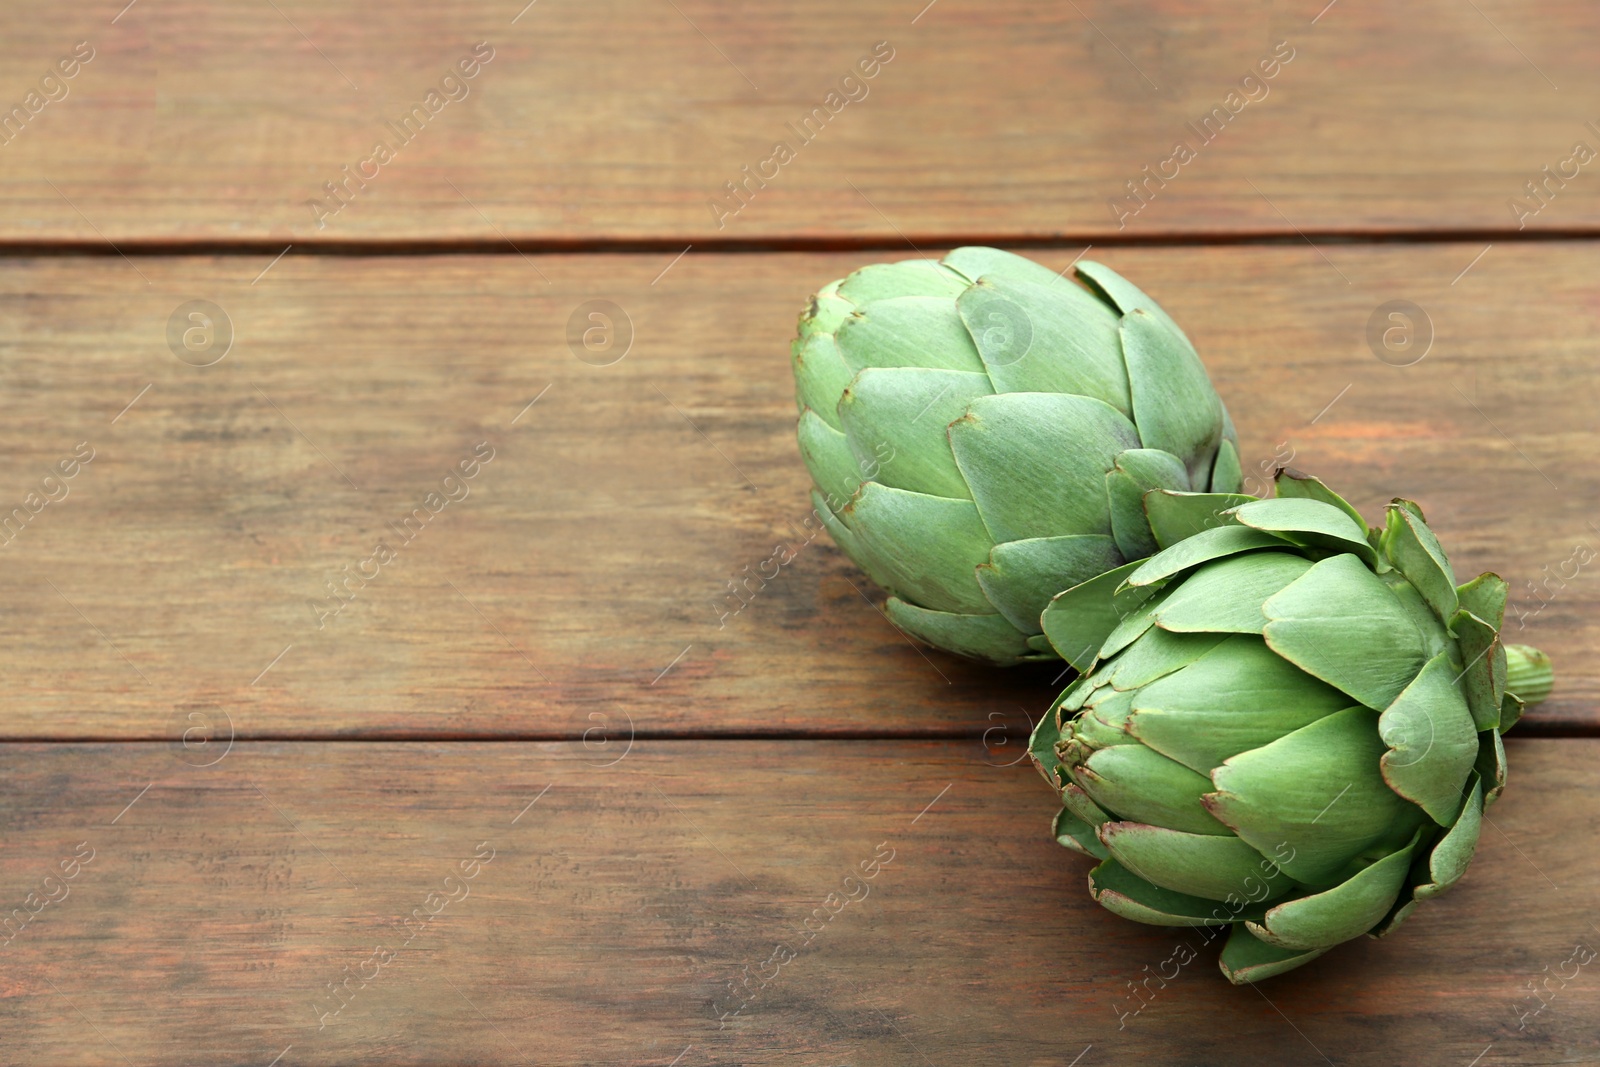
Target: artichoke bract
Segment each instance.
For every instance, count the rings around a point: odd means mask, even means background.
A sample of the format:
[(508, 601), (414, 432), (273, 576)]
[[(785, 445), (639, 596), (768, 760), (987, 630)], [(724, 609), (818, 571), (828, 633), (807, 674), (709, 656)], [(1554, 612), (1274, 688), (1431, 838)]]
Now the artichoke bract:
[(1236, 492), (1241, 480), (1236, 435), (1222, 402), (1187, 337), (1155, 302), (1112, 270), (1090, 261), (1077, 264), (1077, 283), (1022, 257), (990, 248), (966, 247), (943, 258), (867, 266), (817, 292), (802, 315), (792, 353), (797, 392), (799, 448), (814, 481), (814, 508), (841, 549), (889, 594), (887, 614), (905, 633), (953, 653), (1000, 664), (1057, 657), (1039, 627), (1039, 615), (1054, 594), (1158, 549), (1140, 503), (1149, 489)]
[(1475, 850), (1484, 809), (1504, 788), (1507, 764), (1500, 736), (1551, 686), (1550, 662), (1534, 649), (1501, 644), (1507, 584), (1491, 573), (1458, 585), (1446, 556), (1415, 503), (1398, 499), (1388, 506), (1382, 529), (1369, 529), (1353, 507), (1314, 478), (1280, 471), (1275, 498), (1151, 491), (1144, 504), (1161, 551), (1060, 594), (1043, 613), (1044, 632), (1080, 673), (1036, 728), (1029, 752), (1064, 804), (1053, 828), (1058, 842), (1101, 861), (1088, 877), (1092, 897), (1118, 915), (1149, 924), (1230, 929), (1220, 968), (1236, 984), (1279, 975), (1364, 932), (1379, 937), (1462, 876)]

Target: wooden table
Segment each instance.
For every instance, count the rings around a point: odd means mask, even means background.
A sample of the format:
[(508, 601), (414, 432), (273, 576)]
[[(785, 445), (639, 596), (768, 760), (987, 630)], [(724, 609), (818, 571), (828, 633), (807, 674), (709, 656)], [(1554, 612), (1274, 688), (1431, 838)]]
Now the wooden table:
[[(1600, 296), (1600, 9), (1574, 1), (1290, 4), (846, 2), (721, 6), (698, 0), (436, 4), (110, 0), (65, 10), (26, 0), (1, 10), (0, 203), (0, 513), (55, 496), (6, 535), (0, 577), (0, 888), (15, 919), (0, 948), (0, 1062), (23, 1064), (614, 1063), (641, 1064), (1600, 1063), (1600, 970), (1552, 977), (1599, 940), (1600, 585), (1563, 563), (1600, 545), (1596, 349)], [(1087, 899), (1083, 864), (1048, 838), (1054, 802), (1020, 756), (1027, 727), (1052, 700), (1054, 669), (988, 671), (912, 645), (884, 622), (862, 577), (824, 537), (809, 537), (786, 347), (805, 296), (856, 266), (978, 242), (1016, 248), (1059, 270), (1088, 250), (1155, 294), (1195, 339), (1239, 425), (1247, 473), (1286, 457), (1343, 489), (1369, 515), (1397, 494), (1421, 500), (1462, 574), (1493, 568), (1512, 582), (1509, 633), (1555, 656), (1558, 688), (1512, 735), (1512, 780), (1464, 882), (1385, 942), (1360, 941), (1257, 989), (1228, 986), (1197, 935), (1121, 922)], [(1368, 342), (1391, 301), (1414, 304), (1416, 362)], [(736, 614), (724, 593), (782, 543), (796, 558)], [(599, 306), (618, 329), (603, 359), (569, 340)], [(1151, 980), (1188, 937), (1199, 955), (1177, 978)]]

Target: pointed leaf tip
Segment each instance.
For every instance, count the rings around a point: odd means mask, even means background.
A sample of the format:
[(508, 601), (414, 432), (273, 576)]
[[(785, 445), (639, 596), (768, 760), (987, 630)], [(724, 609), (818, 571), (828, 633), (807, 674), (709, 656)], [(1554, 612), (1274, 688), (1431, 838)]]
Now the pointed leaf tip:
[(1135, 562), (1115, 568), (1056, 595), (1041, 614), (1040, 623), (1053, 648), (1069, 663), (1080, 671), (1088, 670), (1108, 637), (1124, 619), (1153, 594), (1153, 590), (1140, 588), (1118, 591), (1123, 582), (1140, 564)]
[(1448, 623), (1459, 608), (1455, 576), (1441, 545), (1410, 502), (1398, 500), (1387, 507), (1385, 524), (1379, 543), (1387, 559), (1419, 592), (1440, 621)]
[(1317, 478), (1293, 468), (1284, 466), (1277, 468), (1274, 477), (1276, 493), (1279, 498), (1302, 498), (1318, 500), (1339, 507), (1364, 531), (1368, 529), (1365, 519), (1355, 507)]

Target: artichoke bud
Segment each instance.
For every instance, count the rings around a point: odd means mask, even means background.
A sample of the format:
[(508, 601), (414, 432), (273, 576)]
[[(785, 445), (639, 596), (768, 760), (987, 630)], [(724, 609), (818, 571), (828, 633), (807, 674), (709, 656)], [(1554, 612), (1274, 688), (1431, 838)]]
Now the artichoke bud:
[(1140, 501), (1150, 489), (1237, 493), (1241, 478), (1235, 430), (1188, 338), (1153, 300), (1106, 266), (1080, 261), (1073, 281), (1022, 257), (990, 248), (958, 248), (943, 259), (870, 265), (824, 287), (806, 304), (792, 348), (800, 450), (814, 482), (813, 505), (841, 550), (889, 594), (886, 613), (905, 633), (949, 652), (999, 664), (1058, 658), (1039, 622), (1052, 595), (1161, 548)]
[(1112, 912), (1149, 924), (1229, 927), (1220, 967), (1233, 982), (1255, 981), (1293, 968), (1362, 933), (1380, 937), (1462, 876), (1474, 852), (1484, 811), (1506, 784), (1502, 736), (1526, 705), (1548, 695), (1553, 671), (1542, 652), (1501, 642), (1507, 583), (1491, 573), (1460, 584), (1418, 505), (1398, 498), (1387, 507), (1382, 528), (1369, 529), (1354, 508), (1314, 478), (1282, 470), (1271, 500), (1153, 489), (1143, 499), (1158, 551), (1056, 595), (1040, 620), (1049, 642), (1081, 673), (1038, 727), (1029, 752), (1064, 803), (1053, 830), (1061, 844), (1101, 861), (1090, 875), (1091, 895)]

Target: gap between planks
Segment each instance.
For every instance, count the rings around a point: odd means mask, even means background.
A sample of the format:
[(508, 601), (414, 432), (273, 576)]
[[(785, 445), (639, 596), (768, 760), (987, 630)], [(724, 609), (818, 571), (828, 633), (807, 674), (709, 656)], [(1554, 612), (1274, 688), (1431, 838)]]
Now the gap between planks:
[[(302, 238), (291, 243), (296, 255), (367, 257), (442, 255), (632, 254), (681, 253), (688, 244), (703, 253), (744, 254), (902, 251), (907, 247), (940, 249), (974, 245), (1045, 250), (1075, 249), (1089, 243), (1092, 247), (1188, 248), (1210, 246), (1297, 246), (1308, 242), (1350, 245), (1468, 244), (1475, 243), (1530, 244), (1600, 240), (1600, 226), (1559, 229), (1472, 228), (1440, 230), (1284, 230), (1135, 234), (1073, 234), (919, 233), (893, 238), (869, 235), (856, 238), (845, 235), (741, 238), (673, 237), (556, 238), (522, 235), (489, 238), (385, 239), (334, 239)], [(287, 238), (202, 240), (135, 239), (113, 243), (103, 240), (53, 240), (31, 241), (0, 239), (0, 257), (61, 256), (104, 257), (125, 256), (158, 257), (283, 254)]]
[[(838, 741), (985, 742), (998, 727), (991, 726), (986, 730), (847, 730), (837, 729), (715, 732), (702, 730), (607, 732), (604, 740), (648, 742), (801, 742)], [(231, 739), (234, 743), (347, 744), (397, 743), (496, 744), (565, 743), (598, 740), (598, 731), (591, 728), (588, 732), (438, 731), (377, 729), (356, 734), (329, 735), (312, 732), (281, 732), (237, 733)], [(172, 745), (175, 739), (169, 736), (56, 735), (52, 736), (0, 736), (0, 747), (35, 745)], [(1506, 738), (1511, 739), (1563, 740), (1600, 738), (1600, 724), (1582, 721), (1521, 721)]]

